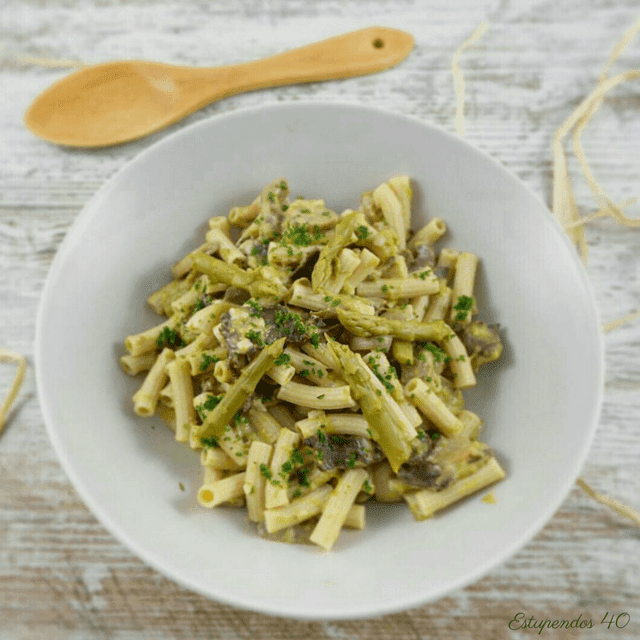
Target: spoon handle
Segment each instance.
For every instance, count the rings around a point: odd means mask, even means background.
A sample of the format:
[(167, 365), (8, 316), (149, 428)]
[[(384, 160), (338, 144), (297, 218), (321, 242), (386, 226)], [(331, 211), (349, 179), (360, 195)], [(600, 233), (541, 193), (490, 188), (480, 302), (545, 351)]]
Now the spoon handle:
[(352, 77), (384, 70), (399, 63), (409, 54), (413, 47), (414, 38), (409, 34), (399, 30), (381, 27), (371, 27), (342, 35), (266, 58), (228, 67), (224, 67), (229, 86), (223, 91), (225, 95), (269, 87)]

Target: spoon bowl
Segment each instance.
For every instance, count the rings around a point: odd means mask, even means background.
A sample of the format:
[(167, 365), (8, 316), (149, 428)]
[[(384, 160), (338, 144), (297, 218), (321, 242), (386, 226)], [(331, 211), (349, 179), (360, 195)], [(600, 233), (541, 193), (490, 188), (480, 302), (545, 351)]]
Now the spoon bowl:
[(198, 68), (135, 60), (110, 62), (85, 67), (55, 83), (36, 98), (25, 114), (25, 125), (36, 135), (51, 142), (76, 147), (97, 147), (118, 144), (146, 136), (171, 124), (212, 102), (242, 92), (289, 84), (304, 83), (358, 76), (384, 70), (401, 62), (412, 51), (414, 40), (410, 34), (395, 29), (372, 27), (339, 36), (263, 59), (242, 64), (210, 68)]

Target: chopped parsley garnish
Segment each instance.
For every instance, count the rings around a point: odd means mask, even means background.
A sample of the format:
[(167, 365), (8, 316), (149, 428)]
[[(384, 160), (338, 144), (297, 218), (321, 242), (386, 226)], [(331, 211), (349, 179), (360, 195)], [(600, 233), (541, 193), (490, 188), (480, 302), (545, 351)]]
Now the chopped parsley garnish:
[(193, 313), (196, 313), (210, 304), (212, 300), (209, 296), (204, 296), (197, 299), (194, 305), (193, 309)]
[[(304, 457), (301, 451), (297, 449), (294, 449), (289, 459), (282, 464), (280, 473), (279, 474), (282, 478), (288, 481), (291, 477), (291, 475), (297, 466), (304, 464)], [(298, 470), (298, 475), (300, 473)]]
[(451, 361), (452, 358), (449, 356), (437, 346), (430, 343), (424, 343), (423, 350), (426, 350), (432, 353), (436, 362), (440, 362), (442, 361), (447, 362)]
[(347, 461), (347, 466), (350, 468), (355, 468), (356, 461), (357, 457), (357, 453), (355, 451), (353, 452), (352, 452)]
[(472, 310), (474, 303), (474, 298), (470, 296), (460, 295), (456, 304), (453, 308), (458, 312), (455, 317), (455, 320), (459, 321), (463, 321), (467, 319), (468, 312)]
[(436, 432), (435, 432), (431, 434), (431, 435), (432, 440), (438, 440), (440, 438), (440, 434)]
[(317, 396), (317, 399), (323, 399), (325, 396), (325, 394), (320, 394), (322, 395)]
[(325, 444), (326, 442), (326, 436), (324, 432), (322, 430), (318, 429), (316, 433), (321, 444)]
[(287, 459), (282, 465), (280, 474), (283, 478), (293, 470), (293, 465), (291, 461)]
[(282, 191), (286, 191), (287, 189), (287, 184), (283, 179), (280, 184), (279, 186)]
[(285, 231), (282, 242), (291, 244), (297, 247), (305, 247), (312, 244), (313, 239), (309, 232), (306, 224), (294, 225)]
[(215, 356), (210, 355), (203, 352), (200, 367), (200, 371), (204, 371), (208, 368), (210, 364), (218, 362), (219, 358)]
[(206, 447), (210, 447), (214, 448), (219, 446), (219, 442), (215, 436), (211, 436), (211, 437), (201, 439), (202, 444)]
[(397, 376), (397, 372), (391, 365), (386, 376), (384, 376), (379, 372), (380, 365), (373, 356), (368, 357), (368, 362), (371, 366), (373, 372), (376, 377), (385, 387), (388, 392), (391, 393), (394, 391), (394, 387), (389, 381), (393, 377), (392, 372)]
[(248, 312), (250, 317), (260, 317), (262, 313), (263, 309), (261, 305), (257, 301), (250, 299), (245, 303), (252, 309)]
[(164, 327), (159, 335), (157, 339), (157, 344), (158, 348), (162, 349), (166, 342), (167, 343), (174, 347), (179, 346), (185, 346), (185, 342), (181, 339), (176, 331), (168, 327)]
[(426, 278), (431, 272), (428, 268), (427, 270), (420, 273), (418, 275), (421, 280), (425, 280)]
[(319, 337), (320, 339), (319, 333), (316, 333), (311, 336), (311, 342), (315, 349), (319, 347)]
[(286, 212), (288, 210), (289, 206), (289, 205), (284, 204), (283, 206), (282, 204), (282, 208), (281, 206), (283, 212)]
[(332, 301), (334, 299), (330, 296), (325, 296), (323, 301), (328, 303)]
[(245, 334), (245, 337), (254, 342), (260, 347), (262, 347), (263, 343), (261, 335), (259, 331), (251, 330)]
[(274, 360), (274, 365), (279, 366), (285, 366), (290, 364), (291, 358), (289, 355), (283, 352)]
[(276, 326), (280, 327), (285, 335), (290, 335), (291, 329), (285, 326), (285, 324), (293, 323), (293, 329), (300, 333), (305, 333), (307, 328), (303, 322), (299, 314), (286, 311), (282, 309), (277, 309), (275, 313), (275, 317), (274, 319)]
[(234, 416), (234, 422), (236, 426), (240, 424), (241, 423), (248, 423), (249, 421), (248, 417), (242, 415), (241, 411), (238, 411)]
[(387, 286), (386, 284), (381, 287), (381, 291), (384, 293), (388, 291), (389, 289), (388, 284)]
[(306, 469), (298, 469), (297, 472), (298, 483), (302, 486), (306, 487), (310, 487), (310, 483), (307, 477), (310, 469)]
[(369, 234), (368, 228), (365, 225), (357, 227), (355, 232), (358, 239), (361, 240), (366, 240)]
[(268, 197), (269, 201), (274, 202), (275, 202), (275, 194), (273, 192), (269, 192), (268, 195)]
[(221, 401), (223, 396), (208, 395), (204, 403), (196, 407), (197, 410), (203, 420), (204, 420), (205, 416), (205, 411), (209, 412), (213, 410)]
[(266, 464), (262, 463), (260, 465), (260, 471), (263, 476), (268, 480), (272, 480), (272, 475), (271, 471)]
[(368, 480), (365, 480), (363, 487), (365, 492), (368, 493), (372, 493), (373, 491), (373, 487), (369, 482)]
[(179, 484), (179, 486), (181, 491), (184, 491), (185, 489), (184, 485), (181, 481)]

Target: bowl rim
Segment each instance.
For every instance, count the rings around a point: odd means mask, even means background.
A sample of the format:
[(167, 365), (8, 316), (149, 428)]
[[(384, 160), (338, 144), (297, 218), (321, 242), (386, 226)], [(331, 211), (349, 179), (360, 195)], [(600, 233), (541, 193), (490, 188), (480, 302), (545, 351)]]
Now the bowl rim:
[(42, 377), (43, 341), (42, 337), (47, 303), (68, 249), (97, 213), (96, 206), (122, 174), (182, 136), (195, 130), (211, 126), (212, 122), (245, 118), (271, 111), (292, 111), (320, 109), (359, 111), (397, 120), (409, 125), (434, 130), (454, 143), (465, 147), (506, 174), (531, 196), (549, 216), (546, 222), (554, 227), (556, 234), (567, 247), (585, 289), (594, 318), (599, 328), (601, 320), (592, 285), (584, 268), (566, 234), (541, 197), (508, 167), (464, 138), (418, 116), (399, 113), (388, 109), (344, 101), (323, 101), (315, 99), (302, 102), (273, 103), (243, 107), (224, 113), (211, 115), (170, 132), (129, 159), (106, 179), (84, 206), (68, 229), (55, 255), (46, 277), (37, 312), (34, 345), (34, 367), (38, 399), (48, 435), (61, 466), (87, 508), (114, 538), (154, 570), (184, 587), (215, 601), (254, 612), (300, 620), (316, 621), (367, 619), (408, 610), (440, 599), (454, 591), (474, 583), (504, 562), (533, 539), (551, 519), (568, 495), (591, 449), (600, 420), (604, 395), (605, 367), (605, 347), (602, 332), (596, 332), (598, 383), (593, 414), (581, 444), (581, 449), (565, 484), (547, 504), (537, 519), (497, 555), (457, 580), (451, 581), (447, 587), (435, 595), (420, 595), (410, 600), (405, 597), (398, 601), (390, 599), (386, 605), (346, 611), (319, 612), (287, 603), (277, 608), (250, 597), (242, 598), (228, 597), (222, 589), (206, 589), (189, 578), (176, 573), (134, 540), (114, 522), (94, 499), (91, 492), (69, 458), (59, 429), (53, 426), (55, 422), (45, 391), (46, 384)]

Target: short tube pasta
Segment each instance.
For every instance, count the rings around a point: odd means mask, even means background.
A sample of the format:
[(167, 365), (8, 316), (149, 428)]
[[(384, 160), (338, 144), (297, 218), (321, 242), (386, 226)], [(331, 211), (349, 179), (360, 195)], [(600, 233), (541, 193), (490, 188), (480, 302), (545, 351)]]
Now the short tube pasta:
[(249, 519), (255, 522), (260, 522), (264, 520), (265, 500), (265, 488), (266, 478), (261, 469), (268, 466), (273, 448), (268, 444), (257, 441), (253, 441), (250, 447), (248, 456), (246, 473), (243, 488), (245, 496), (248, 515)]
[(298, 434), (283, 428), (279, 434), (274, 447), (273, 454), (270, 467), (269, 480), (265, 490), (265, 508), (270, 509), (282, 506), (289, 502), (285, 479), (281, 474), (283, 474), (283, 467), (290, 457), (294, 448), (297, 444), (299, 440)]
[(314, 311), (324, 311), (330, 316), (334, 316), (337, 314), (336, 307), (341, 303), (348, 304), (350, 308), (364, 315), (375, 315), (375, 307), (366, 300), (354, 298), (346, 294), (342, 294), (334, 296), (323, 293), (315, 293), (312, 288), (301, 279), (295, 282), (292, 287), (291, 302), (302, 308)]
[(276, 365), (271, 368), (266, 374), (274, 381), (282, 386), (286, 385), (291, 382), (296, 373), (296, 369), (294, 367), (285, 365)]
[(310, 537), (310, 541), (327, 550), (331, 549), (336, 540), (359, 491), (367, 477), (367, 472), (362, 469), (353, 469), (345, 472), (327, 501), (320, 518)]
[(168, 363), (176, 357), (172, 351), (166, 347), (160, 354), (149, 371), (143, 383), (138, 391), (133, 395), (134, 407), (135, 413), (141, 416), (150, 416), (154, 414), (156, 406), (160, 396), (160, 392), (166, 383), (168, 378), (165, 368)]
[(220, 470), (237, 471), (241, 469), (239, 462), (233, 457), (229, 456), (225, 451), (220, 448), (206, 447), (201, 450), (201, 465), (215, 468)]
[(430, 322), (445, 319), (450, 308), (452, 295), (452, 290), (445, 285), (440, 290), (437, 294), (430, 299), (430, 303), (426, 310), (423, 318), (425, 322)]
[(249, 411), (249, 419), (250, 423), (262, 440), (269, 444), (273, 444), (277, 439), (281, 426), (273, 416), (265, 410), (261, 410), (256, 408), (251, 408)]
[(190, 366), (188, 361), (175, 359), (168, 364), (166, 368), (171, 384), (173, 392), (173, 406), (176, 418), (176, 439), (180, 442), (186, 442), (189, 440), (190, 428), (195, 421), (195, 412), (193, 400), (193, 387), (190, 372)]
[(129, 375), (136, 375), (141, 372), (147, 371), (151, 368), (157, 357), (157, 353), (146, 353), (138, 356), (128, 355), (122, 356), (120, 359), (120, 364), (123, 370)]
[(324, 364), (312, 356), (302, 353), (296, 349), (292, 348), (285, 348), (284, 353), (289, 357), (291, 366), (295, 369), (296, 372), (304, 376), (306, 380), (320, 386), (339, 386), (341, 383), (337, 381), (335, 377)]
[(405, 388), (407, 396), (412, 403), (430, 420), (434, 423), (443, 434), (447, 436), (453, 436), (459, 433), (463, 427), (461, 422), (451, 411), (443, 401), (420, 379), (414, 378), (407, 384)]
[(350, 275), (347, 280), (347, 284), (351, 286), (355, 290), (359, 284), (363, 282), (368, 276), (372, 274), (375, 269), (380, 263), (380, 259), (373, 253), (364, 247), (359, 255), (359, 263), (355, 270)]
[(430, 245), (434, 244), (446, 233), (447, 229), (445, 221), (440, 218), (433, 218), (432, 220), (413, 236), (409, 242), (409, 246), (412, 248), (425, 244)]
[(473, 474), (455, 482), (441, 491), (437, 492), (426, 489), (402, 495), (417, 521), (429, 518), (439, 511), (489, 486), (501, 480), (506, 476), (504, 471), (495, 458), (491, 458), (487, 463)]
[[(405, 502), (416, 519), (424, 519), (505, 476), (487, 445), (478, 440), (483, 419), (465, 406), (463, 391), (482, 379), (475, 374), (482, 364), (499, 358), (503, 348), (495, 325), (475, 320), (479, 257), (470, 248), (435, 247), (447, 231), (447, 223), (436, 215), (412, 233), (412, 182), (408, 175), (396, 175), (360, 196), (359, 207), (333, 212), (320, 197), (292, 197), (286, 178), (273, 179), (253, 200), (235, 204), (227, 216), (217, 210), (203, 219), (207, 228), (198, 246), (174, 262), (165, 285), (148, 294), (147, 303), (160, 317), (148, 330), (126, 336), (119, 363), (126, 375), (146, 374), (133, 398), (133, 412), (143, 417), (159, 416), (175, 434), (176, 446), (186, 446), (198, 454), (202, 484), (194, 490), (199, 506), (209, 509), (222, 505), (243, 508), (261, 536), (274, 540), (310, 542), (327, 551), (334, 547), (343, 528), (363, 529), (369, 502)], [(478, 340), (491, 346), (480, 351)]]
[[(472, 316), (475, 312), (475, 305), (474, 292), (476, 272), (479, 260), (476, 255), (467, 252), (463, 252), (458, 256), (456, 267), (452, 291), (452, 306), (450, 318), (451, 322), (459, 322), (463, 324), (469, 324)], [(471, 301), (471, 307), (467, 308), (466, 299)]]
[(246, 476), (246, 472), (241, 472), (202, 486), (198, 490), (197, 495), (197, 499), (200, 505), (208, 508), (212, 508), (220, 504), (227, 503), (244, 496), (244, 484)]
[(439, 289), (439, 284), (437, 278), (427, 269), (424, 278), (418, 277), (411, 277), (404, 279), (382, 279), (372, 282), (362, 282), (356, 289), (357, 294), (364, 297), (376, 296), (391, 300), (395, 300), (403, 298), (409, 298), (437, 293)]
[(461, 389), (469, 388), (476, 385), (477, 380), (470, 363), (469, 357), (466, 348), (458, 336), (452, 331), (449, 337), (440, 341), (440, 345), (445, 352), (451, 359), (450, 366), (453, 371), (453, 385)]
[(463, 409), (458, 416), (463, 425), (463, 435), (471, 440), (475, 440), (478, 438), (479, 432), (483, 424), (483, 422), (479, 416), (475, 413), (465, 409)]
[(332, 490), (331, 486), (325, 484), (303, 497), (299, 498), (287, 505), (277, 509), (270, 509), (264, 512), (264, 516), (266, 527), (270, 534), (299, 523), (312, 517), (320, 513), (328, 497)]
[(325, 421), (326, 425), (325, 430), (327, 434), (343, 434), (354, 435), (364, 437), (371, 437), (371, 431), (367, 421), (362, 415), (346, 414), (330, 414)]
[(355, 407), (356, 405), (351, 396), (349, 386), (325, 387), (312, 386), (290, 381), (289, 383), (281, 387), (277, 395), (278, 399), (286, 401), (302, 406), (314, 409), (339, 409)]
[[(191, 252), (177, 262), (171, 267), (171, 271), (174, 278), (180, 278), (189, 272), (193, 265), (191, 257)], [(218, 250), (218, 244), (207, 241), (198, 247), (196, 250), (208, 254), (213, 253)]]
[(159, 337), (164, 329), (174, 329), (178, 321), (176, 317), (171, 317), (166, 321), (143, 332), (129, 336), (124, 340), (125, 347), (131, 356), (139, 356), (156, 350)]

